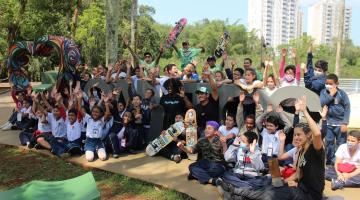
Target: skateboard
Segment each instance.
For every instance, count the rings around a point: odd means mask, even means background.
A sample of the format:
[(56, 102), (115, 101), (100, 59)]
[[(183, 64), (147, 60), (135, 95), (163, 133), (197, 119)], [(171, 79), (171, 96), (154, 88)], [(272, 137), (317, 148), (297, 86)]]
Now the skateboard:
[[(189, 147), (194, 147), (196, 144), (198, 139), (197, 132), (197, 126), (196, 113), (194, 109), (190, 109), (186, 112), (185, 117), (184, 123), (185, 127), (186, 141), (186, 146)], [(191, 160), (197, 160), (197, 154), (188, 154), (188, 158)]]
[(223, 55), (223, 51), (224, 52), (227, 45), (230, 39), (230, 36), (228, 31), (224, 31), (224, 32), (221, 36), (219, 40), (216, 48), (214, 52), (214, 55), (218, 58), (219, 58)]
[(165, 46), (166, 48), (170, 48), (173, 44), (175, 44), (177, 39), (181, 32), (184, 28), (187, 23), (187, 19), (185, 18), (181, 18), (176, 24), (174, 28), (173, 28), (169, 34), (168, 38), (166, 40)]
[(146, 154), (150, 156), (154, 156), (155, 155), (162, 149), (166, 146), (173, 141), (173, 137), (177, 137), (178, 136), (185, 130), (183, 122), (177, 122), (172, 125), (166, 130), (161, 133), (159, 137), (150, 142), (146, 148)]

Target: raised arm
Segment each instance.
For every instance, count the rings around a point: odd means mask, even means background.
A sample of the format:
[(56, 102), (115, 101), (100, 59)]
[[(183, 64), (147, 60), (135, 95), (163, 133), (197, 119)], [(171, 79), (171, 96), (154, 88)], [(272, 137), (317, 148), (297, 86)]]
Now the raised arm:
[(177, 48), (175, 44), (172, 45), (172, 46), (179, 58), (181, 55), (179, 49)]
[(305, 68), (304, 69), (304, 79), (305, 87), (311, 89), (312, 87), (312, 83), (311, 79), (314, 75), (313, 60), (313, 56), (312, 52), (313, 48), (313, 45), (311, 44), (308, 51), (307, 58), (307, 63)]
[(265, 67), (263, 75), (263, 84), (265, 88), (267, 85), (268, 74), (268, 70), (270, 66), (269, 65), (269, 61), (265, 61)]
[(218, 88), (213, 78), (212, 77), (210, 72), (205, 72), (205, 76), (208, 78), (211, 90), (211, 95), (214, 100), (217, 101), (219, 96), (218, 95)]
[(155, 60), (155, 65), (157, 66), (159, 63), (161, 57), (164, 51), (163, 47), (161, 46), (160, 45), (159, 52), (159, 53)]
[(285, 68), (286, 57), (287, 53), (287, 49), (283, 48), (281, 51), (281, 58), (280, 62), (279, 71), (280, 78), (283, 78), (285, 74), (284, 70)]
[(136, 61), (140, 60), (139, 56), (133, 51), (129, 44), (128, 40), (126, 39), (125, 38), (123, 42), (124, 46), (124, 47), (128, 48), (128, 49), (135, 60), (138, 60)]
[(297, 52), (295, 48), (293, 48), (292, 51), (292, 56), (294, 60), (295, 66), (296, 66), (295, 77), (298, 82), (298, 84), (299, 84), (301, 76), (301, 69), (299, 60)]
[(312, 133), (312, 139), (314, 147), (317, 150), (321, 150), (319, 149), (323, 148), (323, 141), (321, 135), (320, 129), (318, 127), (316, 123), (312, 118), (308, 112), (306, 107), (307, 103), (306, 97), (304, 96), (299, 99), (300, 103), (300, 109), (303, 113), (306, 119)]
[(245, 99), (245, 94), (244, 92), (240, 92), (239, 97), (239, 103), (237, 109), (236, 120), (237, 126), (239, 127), (239, 131), (241, 129), (244, 124), (243, 106), (243, 103)]
[(114, 66), (110, 63), (108, 66), (108, 70), (106, 76), (105, 82), (108, 83), (110, 83), (112, 80), (112, 76), (111, 78), (113, 67)]

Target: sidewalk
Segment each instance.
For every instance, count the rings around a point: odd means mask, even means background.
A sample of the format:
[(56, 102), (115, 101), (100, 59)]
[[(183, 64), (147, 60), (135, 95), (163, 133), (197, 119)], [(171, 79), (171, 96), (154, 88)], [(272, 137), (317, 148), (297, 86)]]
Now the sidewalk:
[[(187, 181), (188, 166), (192, 161), (184, 160), (178, 164), (160, 157), (148, 157), (143, 153), (133, 155), (129, 155), (115, 159), (111, 158), (105, 161), (95, 160), (97, 161), (89, 163), (85, 160), (84, 156), (71, 158), (69, 160), (70, 162), (78, 164), (85, 167), (97, 168), (115, 173), (123, 174), (123, 175), (162, 186), (164, 187), (173, 189), (186, 194), (196, 199), (205, 200), (210, 200), (221, 199), (215, 187), (208, 185), (202, 185), (195, 181)], [(346, 188), (345, 190), (331, 191), (330, 184), (327, 180), (324, 194), (331, 197), (340, 196), (347, 200), (352, 200), (359, 199), (355, 196), (360, 196), (360, 190), (357, 188)], [(0, 95), (0, 124), (3, 124), (7, 119), (12, 109), (12, 102), (10, 96)], [(19, 131), (0, 131), (0, 143), (4, 144), (15, 145), (15, 146), (19, 145), (18, 135)]]

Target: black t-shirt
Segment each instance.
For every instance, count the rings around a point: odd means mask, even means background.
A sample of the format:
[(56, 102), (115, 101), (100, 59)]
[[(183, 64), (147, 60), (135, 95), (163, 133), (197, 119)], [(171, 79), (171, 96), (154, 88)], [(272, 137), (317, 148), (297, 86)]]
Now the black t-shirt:
[(325, 156), (324, 147), (319, 150), (315, 150), (313, 144), (310, 144), (308, 149), (302, 157), (302, 150), (299, 154), (298, 161), (302, 176), (299, 180), (299, 184), (303, 186), (307, 189), (313, 200), (321, 200), (324, 188), (325, 182)]
[(166, 129), (171, 125), (175, 123), (175, 116), (180, 113), (182, 114), (186, 111), (184, 99), (180, 96), (177, 94), (169, 94), (162, 96), (160, 100), (160, 105), (162, 105), (164, 109), (163, 129), (165, 130)]
[(199, 103), (195, 107), (197, 119), (197, 124), (199, 128), (204, 129), (207, 121), (219, 121), (219, 100), (217, 100), (215, 101), (212, 96), (211, 94), (209, 97), (209, 102), (204, 106)]

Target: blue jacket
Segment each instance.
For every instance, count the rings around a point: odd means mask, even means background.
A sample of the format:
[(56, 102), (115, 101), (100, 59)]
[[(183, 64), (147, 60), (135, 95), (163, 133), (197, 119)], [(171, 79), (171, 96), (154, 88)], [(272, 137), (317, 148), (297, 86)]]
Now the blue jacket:
[(338, 125), (347, 124), (349, 123), (350, 111), (350, 102), (348, 97), (344, 90), (338, 89), (337, 93), (333, 96), (330, 96), (329, 92), (325, 89), (323, 89), (320, 94), (320, 99), (321, 105), (322, 107), (326, 105), (328, 106), (327, 123), (329, 125)]
[(304, 79), (305, 87), (313, 91), (319, 95), (320, 95), (320, 93), (325, 87), (326, 76), (325, 75), (319, 76), (314, 76), (313, 60), (312, 62), (313, 57), (312, 53), (308, 53), (307, 58), (307, 66), (306, 66), (308, 71), (304, 75)]

